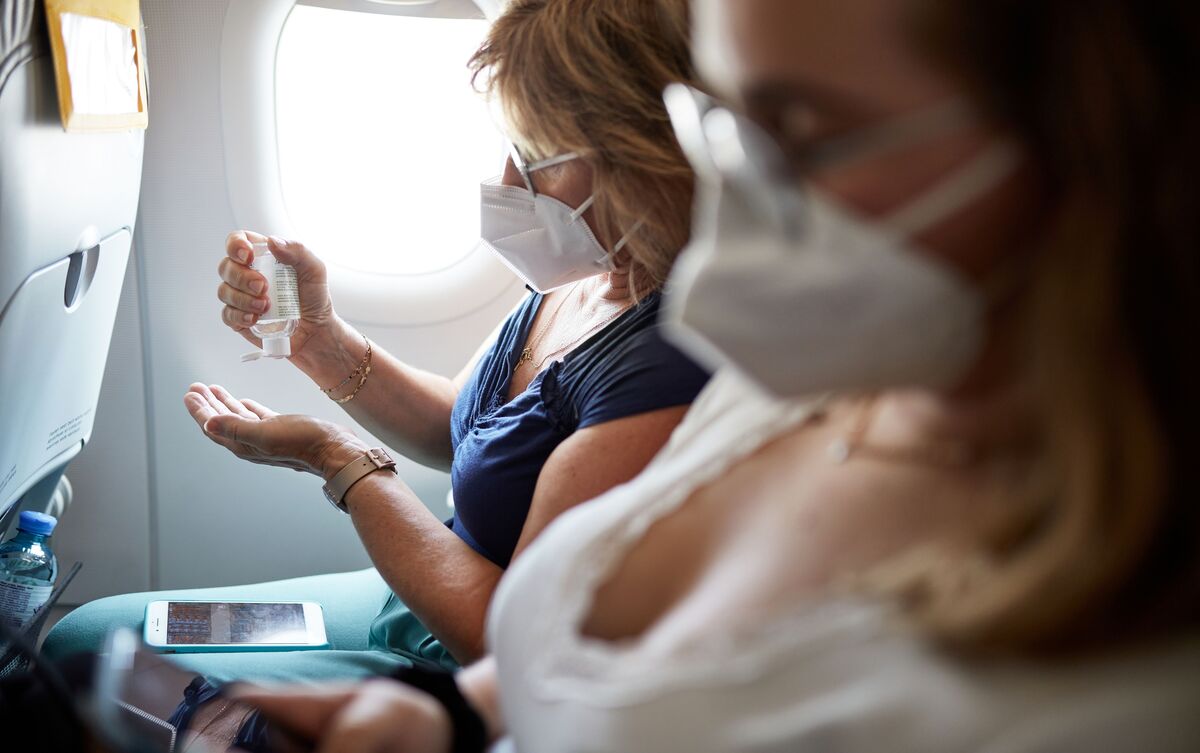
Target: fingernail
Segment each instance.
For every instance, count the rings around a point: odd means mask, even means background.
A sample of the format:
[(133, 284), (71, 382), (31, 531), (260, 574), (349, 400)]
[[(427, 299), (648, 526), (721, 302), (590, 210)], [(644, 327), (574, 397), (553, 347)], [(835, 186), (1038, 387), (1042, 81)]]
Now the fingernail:
[(254, 302), (254, 308), (261, 312), (266, 312), (270, 306), (269, 302), (265, 299), (256, 299)]
[(281, 247), (286, 245), (286, 241), (278, 236), (270, 236), (269, 239), (276, 247)]
[(266, 286), (264, 281), (258, 280), (253, 280), (249, 285), (251, 292), (257, 295), (262, 294)]
[(256, 315), (251, 313), (243, 313), (241, 316), (242, 321), (247, 324), (253, 324), (256, 318)]
[(239, 262), (244, 264), (248, 262), (249, 254), (245, 249), (240, 248), (235, 251), (235, 257)]

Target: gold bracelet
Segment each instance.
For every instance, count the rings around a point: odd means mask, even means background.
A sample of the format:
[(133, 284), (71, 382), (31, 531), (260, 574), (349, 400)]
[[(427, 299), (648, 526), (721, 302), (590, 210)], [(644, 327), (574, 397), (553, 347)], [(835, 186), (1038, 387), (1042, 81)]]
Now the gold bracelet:
[(336, 404), (341, 405), (349, 402), (354, 399), (363, 387), (367, 380), (372, 370), (371, 360), (372, 352), (368, 340), (368, 350), (365, 359), (365, 368), (363, 368), (360, 379), (354, 390), (348, 395), (342, 398), (334, 400)]
[(326, 389), (322, 388), (321, 391), (330, 396), (335, 392), (341, 389), (351, 382), (354, 378), (359, 376), (371, 360), (372, 348), (370, 340), (364, 336), (367, 350), (362, 360), (354, 371), (340, 383), (334, 387)]

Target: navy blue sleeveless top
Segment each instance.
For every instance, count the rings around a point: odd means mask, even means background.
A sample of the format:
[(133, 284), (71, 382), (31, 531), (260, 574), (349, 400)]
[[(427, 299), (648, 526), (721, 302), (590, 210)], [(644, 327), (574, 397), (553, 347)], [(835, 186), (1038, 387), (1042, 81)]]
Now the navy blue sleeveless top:
[(511, 377), (543, 297), (534, 293), (506, 321), (494, 346), (484, 354), (458, 396), (451, 417), (451, 436), (454, 453), (451, 475), (455, 510), (449, 527), (476, 551), (502, 568), (509, 564), (527, 517), (541, 468), (558, 445), (576, 430), (633, 415), (691, 403), (709, 378), (706, 372), (662, 339), (657, 321), (660, 297), (657, 293), (646, 298), (566, 356), (552, 363), (534, 378), (525, 391), (506, 403)]

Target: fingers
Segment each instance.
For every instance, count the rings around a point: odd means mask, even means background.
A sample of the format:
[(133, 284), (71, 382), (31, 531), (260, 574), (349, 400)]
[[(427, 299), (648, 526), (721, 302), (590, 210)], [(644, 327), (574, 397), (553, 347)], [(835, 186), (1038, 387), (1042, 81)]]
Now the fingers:
[(230, 413), (229, 408), (221, 400), (216, 397), (208, 386), (202, 383), (193, 383), (189, 388), (189, 393), (198, 395), (205, 403), (213, 411), (215, 415), (225, 415)]
[(234, 397), (224, 388), (219, 385), (211, 385), (210, 389), (214, 396), (219, 400), (234, 414), (249, 419), (254, 420), (260, 418), (257, 414), (248, 409), (242, 402)]
[(226, 693), (230, 698), (255, 706), (268, 718), (282, 726), (312, 740), (321, 737), (335, 714), (348, 703), (353, 694), (353, 687), (331, 687), (323, 689), (309, 688), (291, 688), (272, 690), (239, 686)]
[(269, 248), (279, 261), (295, 267), (297, 275), (301, 278), (310, 281), (317, 279), (323, 280), (325, 275), (325, 267), (319, 258), (302, 243), (271, 236), (267, 241)]
[(237, 448), (235, 442), (214, 435), (206, 429), (208, 422), (219, 414), (207, 397), (202, 392), (208, 389), (203, 385), (198, 383), (192, 385), (184, 397), (184, 403), (189, 413), (209, 439), (231, 451), (236, 452)]
[(263, 236), (245, 231), (239, 231), (228, 236), (226, 246), (227, 256), (222, 258), (217, 267), (222, 281), (217, 291), (218, 300), (225, 304), (221, 314), (222, 323), (239, 332), (253, 325), (269, 307), (269, 301), (262, 295), (266, 289), (266, 280), (262, 275), (245, 265), (254, 260), (250, 242), (261, 242), (265, 240)]
[(260, 447), (261, 440), (260, 433), (256, 428), (261, 426), (261, 421), (256, 418), (252, 421), (239, 415), (228, 413), (212, 416), (203, 426), (204, 431), (215, 439), (249, 446), (253, 448)]
[(247, 266), (236, 261), (227, 256), (222, 258), (218, 263), (218, 273), (222, 280), (233, 288), (246, 294), (257, 297), (262, 295), (266, 289), (266, 280), (263, 275)]
[(278, 415), (277, 413), (264, 406), (256, 401), (249, 399), (245, 399), (241, 401), (245, 407), (255, 415), (261, 419), (266, 419), (274, 417)]
[(191, 387), (184, 397), (184, 403), (190, 414), (200, 427), (202, 428), (209, 419), (217, 415), (215, 410), (210, 406), (205, 398), (195, 390), (198, 387), (204, 386), (196, 384)]
[(236, 331), (240, 332), (246, 330), (258, 320), (259, 316), (257, 314), (239, 310), (227, 305), (222, 309), (221, 318), (223, 323)]
[(253, 262), (253, 243), (261, 243), (266, 241), (265, 236), (251, 231), (240, 230), (228, 234), (226, 241), (226, 252), (228, 257), (237, 260), (240, 264), (248, 265)]
[(220, 301), (237, 310), (244, 313), (263, 314), (269, 309), (269, 302), (266, 297), (251, 295), (237, 289), (226, 283), (222, 282), (218, 287), (217, 296)]

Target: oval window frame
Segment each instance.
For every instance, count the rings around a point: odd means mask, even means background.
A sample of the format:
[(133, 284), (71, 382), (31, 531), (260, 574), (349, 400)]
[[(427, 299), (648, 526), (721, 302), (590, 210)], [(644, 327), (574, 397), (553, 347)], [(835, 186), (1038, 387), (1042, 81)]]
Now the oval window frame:
[[(289, 15), (297, 3), (342, 10), (402, 15), (479, 18), (496, 10), (489, 0), (439, 0), (412, 2), (384, 2), (369, 0), (241, 0), (228, 5), (223, 27), (220, 53), (221, 111), (228, 190), (234, 219), (238, 227), (257, 230), (287, 238), (296, 236), (284, 199), (279, 164), (275, 87), (277, 49)], [(376, 275), (333, 263), (327, 264), (331, 292), (341, 316), (358, 324), (397, 327), (423, 327), (462, 319), (523, 288), (519, 280), (481, 243), (457, 262), (429, 273)]]

